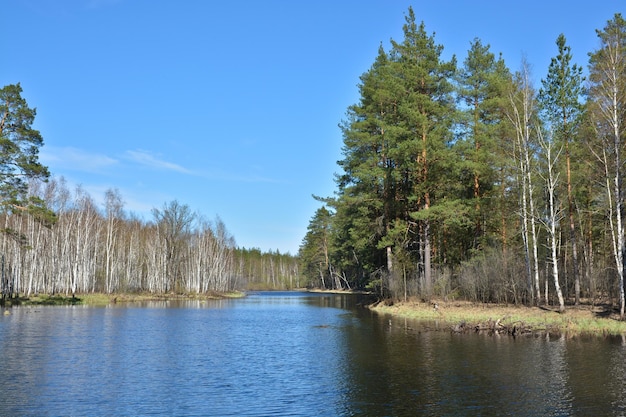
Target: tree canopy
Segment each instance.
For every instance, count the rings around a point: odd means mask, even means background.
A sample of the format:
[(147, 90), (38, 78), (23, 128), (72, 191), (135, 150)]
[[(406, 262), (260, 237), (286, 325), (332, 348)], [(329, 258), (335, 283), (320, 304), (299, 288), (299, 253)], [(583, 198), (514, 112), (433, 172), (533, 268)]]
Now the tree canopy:
[[(349, 107), (341, 126), (343, 145), (335, 197), (323, 199), (324, 207), (316, 212), (299, 252), (310, 283), (319, 285), (324, 270), (344, 277), (335, 285), (375, 288), (390, 296), (461, 297), (483, 301), (527, 303), (554, 302), (563, 287), (567, 298), (623, 297), (623, 229), (622, 140), (626, 109), (623, 92), (626, 76), (624, 21), (618, 13), (598, 35), (602, 46), (590, 55), (590, 90), (585, 90), (583, 73), (562, 33), (556, 40), (557, 51), (538, 90), (526, 62), (515, 73), (479, 38), (473, 40), (460, 66), (454, 56), (449, 62), (441, 59), (443, 48), (410, 8), (406, 14), (402, 40), (391, 40), (388, 51), (382, 44), (372, 65), (359, 79), (360, 100)], [(616, 262), (605, 256), (607, 248), (614, 248)]]
[(36, 109), (29, 107), (25, 99), (21, 97), (22, 89), (19, 83), (14, 85), (8, 85), (0, 89), (0, 197), (5, 205), (22, 205), (28, 190), (28, 180), (34, 178), (47, 179), (50, 174), (47, 168), (40, 163), (38, 159), (39, 148), (43, 145), (43, 139), (40, 133), (32, 127), (36, 114)]

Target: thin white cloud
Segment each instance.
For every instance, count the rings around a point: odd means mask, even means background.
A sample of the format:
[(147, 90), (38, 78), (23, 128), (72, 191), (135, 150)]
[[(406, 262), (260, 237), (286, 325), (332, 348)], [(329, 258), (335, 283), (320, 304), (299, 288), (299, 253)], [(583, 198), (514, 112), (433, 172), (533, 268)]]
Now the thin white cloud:
[[(186, 168), (178, 164), (161, 159), (151, 152), (142, 150), (127, 150), (125, 153), (125, 159), (132, 161), (140, 165), (163, 171), (170, 171), (193, 176), (209, 180), (225, 181), (243, 183), (264, 183), (285, 184), (292, 182), (284, 179), (275, 179), (254, 173), (249, 174), (236, 172), (226, 171), (217, 167), (213, 167), (208, 169), (194, 170)], [(250, 167), (252, 172), (260, 170), (257, 167)]]
[(159, 159), (152, 154), (146, 151), (139, 150), (135, 151), (129, 150), (125, 154), (129, 159), (141, 165), (142, 165), (161, 170), (173, 171), (185, 174), (194, 174), (192, 171), (177, 164), (163, 160)]
[(79, 149), (71, 147), (55, 147), (46, 145), (40, 150), (39, 157), (40, 161), (54, 170), (73, 171), (77, 171), (93, 173), (100, 173), (105, 169), (118, 164), (117, 160), (106, 155), (96, 153), (92, 153)]

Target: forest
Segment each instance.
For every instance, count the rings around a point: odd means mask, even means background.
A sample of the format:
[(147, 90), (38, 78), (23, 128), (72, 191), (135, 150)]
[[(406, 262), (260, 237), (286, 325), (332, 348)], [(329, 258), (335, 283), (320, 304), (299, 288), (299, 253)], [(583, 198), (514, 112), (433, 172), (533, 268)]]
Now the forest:
[(29, 203), (26, 207), (30, 214), (19, 208), (3, 215), (1, 249), (2, 292), (4, 298), (39, 294), (134, 293), (138, 292), (188, 294), (221, 293), (244, 289), (292, 288), (300, 286), (297, 259), (291, 255), (236, 247), (234, 238), (219, 217), (211, 221), (192, 211), (187, 205), (172, 201), (152, 210), (153, 220), (147, 221), (125, 212), (121, 195), (117, 189), (106, 190), (104, 207), (99, 208), (89, 194), (79, 187), (71, 191), (62, 177), (44, 181), (34, 180), (28, 184), (29, 200), (40, 204)]
[(359, 102), (350, 106), (340, 126), (344, 142), (334, 196), (315, 196), (322, 206), (313, 214), (297, 255), (238, 247), (219, 216), (211, 220), (174, 199), (153, 210), (148, 220), (126, 211), (119, 190), (108, 189), (100, 206), (82, 187), (69, 188), (63, 177), (55, 177), (37, 159), (43, 135), (32, 127), (37, 112), (24, 101), (20, 83), (0, 88), (0, 287), (3, 299), (23, 295), (137, 292), (195, 294), (248, 289), (284, 289), (310, 287), (339, 290), (367, 289), (398, 300), (413, 297), (534, 305), (551, 304), (563, 309), (566, 304), (607, 302), (619, 307), (624, 318), (624, 269), (626, 245), (624, 226), (624, 150), (626, 106), (626, 23), (619, 13), (597, 31), (598, 49), (588, 52), (586, 69), (576, 63), (564, 33), (555, 40), (554, 56), (537, 86), (526, 60), (514, 71), (480, 39), (473, 39), (465, 57), (442, 60), (443, 48), (409, 7), (403, 28), (403, 39), (381, 47), (371, 67), (359, 78)]
[(514, 71), (479, 38), (470, 42), (466, 57), (443, 60), (443, 48), (409, 8), (405, 16), (402, 40), (392, 40), (388, 50), (382, 44), (372, 66), (359, 78), (359, 102), (350, 106), (340, 126), (344, 139), (334, 195), (315, 197), (322, 204), (312, 217), (299, 251), (301, 270), (310, 285), (328, 288), (367, 288), (396, 299), (415, 297), (533, 305), (552, 304), (563, 310), (566, 304), (607, 302), (619, 308), (624, 318), (624, 182), (626, 95), (626, 21), (617, 13), (597, 32), (598, 48), (588, 52), (587, 72), (577, 63), (563, 33), (555, 41), (553, 59), (537, 84), (526, 59)]
[(244, 289), (294, 288), (302, 285), (297, 258), (290, 254), (239, 248), (219, 217), (210, 221), (186, 205), (174, 200), (152, 210), (152, 219), (146, 220), (124, 210), (124, 201), (118, 189), (106, 190), (101, 208), (81, 186), (71, 190), (63, 177), (52, 177), (48, 169), (39, 162), (38, 153), (43, 141), (41, 133), (32, 127), (37, 112), (24, 101), (20, 84), (0, 88), (0, 202), (0, 286), (3, 303), (7, 298), (28, 297), (39, 294), (72, 296), (89, 293), (155, 293), (194, 294), (221, 293)]

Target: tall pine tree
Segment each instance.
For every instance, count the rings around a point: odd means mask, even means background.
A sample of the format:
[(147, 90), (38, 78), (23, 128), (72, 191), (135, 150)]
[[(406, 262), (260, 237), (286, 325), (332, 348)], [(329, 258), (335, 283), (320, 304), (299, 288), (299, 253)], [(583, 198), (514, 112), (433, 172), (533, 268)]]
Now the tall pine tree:
[(572, 158), (571, 158), (573, 142), (576, 136), (576, 129), (579, 122), (582, 110), (582, 105), (579, 101), (583, 93), (583, 83), (582, 68), (572, 63), (571, 47), (567, 46), (565, 37), (562, 33), (557, 39), (558, 55), (551, 60), (546, 80), (542, 80), (542, 87), (539, 92), (539, 102), (555, 141), (563, 146), (565, 154), (565, 161), (569, 239), (572, 250), (572, 271), (574, 282), (575, 304), (578, 305), (580, 301), (580, 278), (576, 227), (574, 194), (572, 178)]
[(458, 147), (462, 155), (469, 189), (466, 196), (473, 206), (474, 230), (472, 248), (477, 250), (493, 240), (491, 234), (500, 228), (496, 217), (491, 215), (494, 211), (496, 185), (500, 165), (505, 159), (504, 155), (498, 151), (499, 141), (503, 126), (503, 108), (506, 103), (505, 86), (511, 77), (501, 58), (497, 61), (488, 44), (484, 45), (479, 39), (475, 39), (472, 43), (458, 77), (458, 98), (462, 105), (461, 138)]
[(413, 240), (418, 246), (421, 287), (427, 296), (432, 292), (432, 257), (435, 246), (440, 253), (445, 253), (444, 240), (433, 242), (436, 223), (442, 228), (446, 218), (454, 215), (451, 206), (456, 206), (456, 197), (448, 179), (454, 174), (457, 165), (451, 149), (452, 131), (456, 109), (452, 93), (453, 87), (450, 81), (456, 69), (456, 61), (445, 62), (440, 58), (444, 47), (436, 43), (434, 35), (427, 35), (423, 21), (418, 26), (413, 9), (409, 8), (403, 28), (404, 39), (400, 42), (392, 41), (391, 57), (395, 75), (402, 86), (402, 95), (398, 97), (399, 125), (401, 129), (400, 160), (405, 169), (408, 183), (406, 201), (408, 218), (404, 218), (408, 224), (417, 223), (407, 234), (415, 236)]

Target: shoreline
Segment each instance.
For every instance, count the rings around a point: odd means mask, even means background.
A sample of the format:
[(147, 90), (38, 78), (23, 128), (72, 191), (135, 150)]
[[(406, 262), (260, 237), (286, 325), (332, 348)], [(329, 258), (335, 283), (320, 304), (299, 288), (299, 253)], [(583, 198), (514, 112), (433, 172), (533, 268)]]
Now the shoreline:
[(138, 293), (113, 293), (109, 294), (100, 292), (90, 293), (78, 293), (74, 295), (58, 294), (51, 295), (47, 294), (35, 294), (30, 296), (20, 295), (17, 297), (4, 299), (4, 302), (0, 301), (0, 307), (8, 308), (15, 306), (60, 305), (104, 305), (120, 303), (127, 303), (149, 301), (190, 300), (213, 300), (245, 297), (249, 292), (262, 291), (284, 291), (318, 293), (327, 294), (368, 294), (370, 292), (349, 290), (332, 290), (299, 288), (288, 290), (249, 290), (222, 292), (211, 291), (206, 293), (148, 293), (144, 292)]
[(479, 304), (461, 301), (455, 302), (425, 302), (411, 301), (389, 302), (383, 301), (368, 306), (373, 311), (385, 315), (419, 321), (440, 323), (439, 330), (448, 330), (455, 333), (484, 332), (490, 334), (502, 334), (514, 336), (529, 335), (564, 335), (568, 337), (581, 336), (626, 336), (626, 321), (619, 320), (619, 315), (606, 307), (586, 305), (578, 306), (568, 306), (563, 313), (550, 306), (530, 307), (522, 306)]
[(335, 289), (318, 289), (314, 288), (310, 289), (305, 289), (301, 291), (313, 293), (332, 294), (357, 294), (366, 295), (373, 294), (373, 293), (369, 291), (359, 290), (355, 290), (341, 289), (343, 290)]
[[(428, 302), (415, 300), (399, 301), (384, 300), (366, 306), (378, 314), (424, 322), (437, 322), (436, 330), (457, 333), (482, 332), (493, 334), (507, 334), (513, 336), (530, 335), (603, 336), (626, 336), (626, 321), (619, 320), (619, 314), (609, 307), (588, 305), (568, 306), (562, 314), (556, 307), (550, 306), (529, 307), (525, 306), (485, 304), (462, 301), (434, 301)], [(246, 297), (246, 291), (225, 293), (213, 292), (198, 294), (182, 294), (118, 293), (114, 294), (96, 293), (69, 295), (34, 295), (30, 297), (23, 296), (5, 300), (1, 307), (5, 309), (16, 306), (69, 305), (80, 305), (103, 306), (112, 304), (151, 301), (188, 300), (213, 300)], [(332, 294), (367, 294), (367, 292), (308, 289), (305, 292)]]
[(61, 294), (52, 295), (42, 294), (28, 296), (20, 296), (16, 298), (8, 298), (0, 305), (4, 308), (8, 308), (16, 306), (69, 305), (87, 305), (98, 306), (121, 303), (128, 303), (148, 301), (190, 300), (213, 300), (244, 297), (246, 293), (234, 291), (224, 293), (216, 292), (212, 292), (197, 294), (185, 294), (165, 293), (161, 294), (141, 293), (93, 293), (69, 295)]

